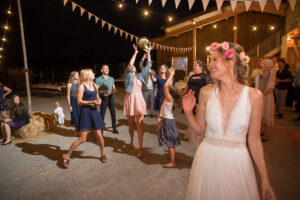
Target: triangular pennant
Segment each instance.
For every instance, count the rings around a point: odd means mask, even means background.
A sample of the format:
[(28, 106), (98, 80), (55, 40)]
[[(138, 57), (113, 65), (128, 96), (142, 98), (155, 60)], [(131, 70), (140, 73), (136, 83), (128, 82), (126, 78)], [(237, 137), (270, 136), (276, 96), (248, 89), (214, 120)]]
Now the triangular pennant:
[(108, 31), (110, 31), (112, 26), (111, 24), (107, 23), (108, 25)]
[(85, 9), (81, 7), (80, 8), (80, 15), (82, 16), (85, 11)]
[(177, 10), (179, 4), (181, 1), (182, 0), (175, 0), (175, 6)]
[(293, 12), (295, 7), (296, 1), (297, 0), (289, 0), (289, 1), (290, 6), (292, 10)]
[(118, 28), (114, 26), (113, 25), (114, 31), (114, 33), (115, 35), (118, 30)]
[(125, 32), (125, 38), (126, 40), (128, 36), (128, 32)]
[(149, 4), (149, 7), (151, 5), (152, 1), (153, 0), (148, 0)]
[(217, 6), (219, 11), (221, 8), (224, 0), (216, 0)]
[(167, 0), (162, 0), (162, 7), (164, 7), (166, 3)]
[(139, 0), (136, 0), (136, 4), (137, 4)]
[(279, 10), (280, 4), (281, 4), (281, 0), (274, 0), (274, 4), (275, 4), (277, 10)]
[(103, 20), (102, 19), (101, 23), (102, 29), (105, 25), (107, 23)]
[(237, 4), (237, 0), (232, 0), (230, 1), (233, 12), (235, 9)]
[(261, 10), (263, 13), (267, 0), (259, 0), (259, 4), (261, 8)]
[(253, 0), (245, 0), (244, 3), (245, 3), (246, 11), (248, 11), (251, 5), (252, 1)]
[(131, 33), (130, 35), (131, 41), (133, 41), (133, 37), (134, 37)]
[(92, 13), (88, 12), (88, 19), (90, 20), (93, 15)]
[(209, 1), (210, 0), (202, 0), (202, 2), (204, 10), (205, 11), (208, 5)]
[(122, 37), (124, 31), (120, 29), (119, 28), (120, 32), (120, 37)]
[(95, 17), (95, 23), (96, 25), (99, 19), (97, 16), (93, 16)]
[(68, 0), (64, 0), (63, 5), (64, 3), (64, 7), (65, 6)]
[(195, 1), (196, 0), (188, 0), (189, 7), (190, 11), (192, 7)]
[(135, 37), (137, 43), (139, 39), (137, 36), (136, 36)]
[(77, 6), (77, 3), (76, 5), (73, 1), (72, 4), (72, 11), (74, 11)]

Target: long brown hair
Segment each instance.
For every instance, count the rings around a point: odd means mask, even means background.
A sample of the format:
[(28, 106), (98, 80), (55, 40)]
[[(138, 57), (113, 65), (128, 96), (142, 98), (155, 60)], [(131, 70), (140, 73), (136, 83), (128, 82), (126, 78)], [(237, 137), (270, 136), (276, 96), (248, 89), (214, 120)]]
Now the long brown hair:
[(177, 89), (174, 85), (169, 85), (169, 92), (173, 99), (175, 104), (177, 104), (180, 108), (182, 105), (181, 97)]
[[(18, 95), (13, 95), (13, 96), (10, 102), (10, 114), (12, 119), (19, 115), (21, 115), (19, 114), (23, 111), (21, 110), (25, 110), (25, 111), (28, 115), (28, 111), (27, 108), (24, 103), (23, 103)], [(14, 102), (14, 98), (17, 97), (19, 97), (20, 101), (19, 104), (15, 104)]]
[(169, 75), (169, 69), (167, 65), (165, 64), (163, 64), (159, 67), (158, 71), (158, 75), (161, 80), (162, 78), (162, 72), (161, 74), (160, 69), (164, 66), (166, 69), (165, 76), (166, 74), (166, 79), (168, 79)]

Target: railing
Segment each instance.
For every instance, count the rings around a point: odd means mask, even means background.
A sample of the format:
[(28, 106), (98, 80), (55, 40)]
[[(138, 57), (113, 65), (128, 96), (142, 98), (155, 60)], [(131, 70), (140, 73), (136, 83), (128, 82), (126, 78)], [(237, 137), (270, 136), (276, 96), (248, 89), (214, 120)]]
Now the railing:
[(268, 53), (276, 48), (280, 47), (281, 43), (281, 38), (284, 32), (284, 29), (281, 29), (281, 30), (275, 33), (253, 48), (247, 52), (247, 55), (250, 57), (258, 58), (263, 57)]

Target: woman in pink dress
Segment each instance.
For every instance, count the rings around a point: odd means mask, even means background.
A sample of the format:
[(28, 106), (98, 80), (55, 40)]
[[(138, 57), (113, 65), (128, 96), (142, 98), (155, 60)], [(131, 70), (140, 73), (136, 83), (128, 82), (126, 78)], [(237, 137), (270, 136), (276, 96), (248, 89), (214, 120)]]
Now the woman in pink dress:
[(137, 132), (138, 132), (139, 148), (137, 153), (137, 157), (140, 158), (143, 156), (142, 146), (143, 148), (143, 137), (144, 133), (143, 126), (143, 118), (147, 113), (146, 104), (142, 92), (142, 84), (146, 84), (144, 80), (152, 66), (151, 60), (150, 53), (153, 47), (151, 46), (147, 52), (147, 64), (143, 69), (141, 73), (136, 73), (136, 69), (134, 65), (135, 60), (138, 53), (137, 45), (133, 45), (135, 51), (130, 61), (125, 73), (124, 78), (125, 89), (126, 93), (124, 101), (124, 114), (127, 118), (129, 123), (129, 131), (131, 140), (130, 143), (130, 147), (134, 149), (134, 123), (136, 118)]
[[(204, 139), (198, 147), (194, 157), (187, 189), (185, 200), (268, 200), (274, 200), (275, 196), (269, 181), (267, 173), (262, 145), (260, 138), (260, 133), (263, 105), (263, 95), (259, 90), (246, 86), (247, 82), (248, 60), (241, 45), (225, 42), (221, 44), (213, 43), (210, 48), (212, 52), (211, 59), (209, 66), (211, 72), (211, 76), (215, 81), (216, 85), (207, 85), (200, 90), (199, 99), (199, 104), (196, 116), (193, 115), (193, 109), (196, 104), (196, 100), (192, 91), (191, 91), (183, 97), (183, 108), (190, 124), (194, 131), (200, 136), (204, 136)], [(261, 183), (261, 197), (259, 191), (249, 151), (256, 165), (260, 175)]]

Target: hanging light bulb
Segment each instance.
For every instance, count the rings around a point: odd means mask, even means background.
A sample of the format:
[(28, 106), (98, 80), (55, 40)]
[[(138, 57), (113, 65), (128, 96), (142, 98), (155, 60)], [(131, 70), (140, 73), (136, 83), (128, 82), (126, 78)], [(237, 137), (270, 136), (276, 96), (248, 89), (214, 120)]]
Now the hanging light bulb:
[(147, 17), (149, 13), (146, 9), (144, 12), (145, 17), (146, 15)]
[(3, 47), (0, 47), (0, 51), (3, 51), (4, 50)]
[(237, 27), (235, 26), (234, 25), (233, 30), (237, 30)]
[(216, 23), (215, 25), (214, 23), (213, 28), (216, 29), (217, 27)]
[(191, 23), (194, 25), (197, 23), (194, 21)]
[(4, 29), (7, 30), (9, 29), (8, 25), (4, 25)]
[(275, 28), (276, 27), (272, 26), (271, 25), (270, 30), (274, 30)]
[(173, 21), (173, 18), (172, 17), (168, 17), (168, 21), (171, 21), (169, 22)]
[(6, 39), (5, 36), (4, 38), (3, 36), (2, 41), (4, 41), (5, 43)]
[(12, 13), (9, 9), (7, 12), (10, 16)]
[(2, 55), (0, 53), (0, 58), (2, 58)]
[(119, 8), (123, 8), (123, 4), (121, 3), (119, 3), (118, 6)]
[(255, 31), (257, 30), (257, 27), (255, 26), (253, 26), (252, 30)]

